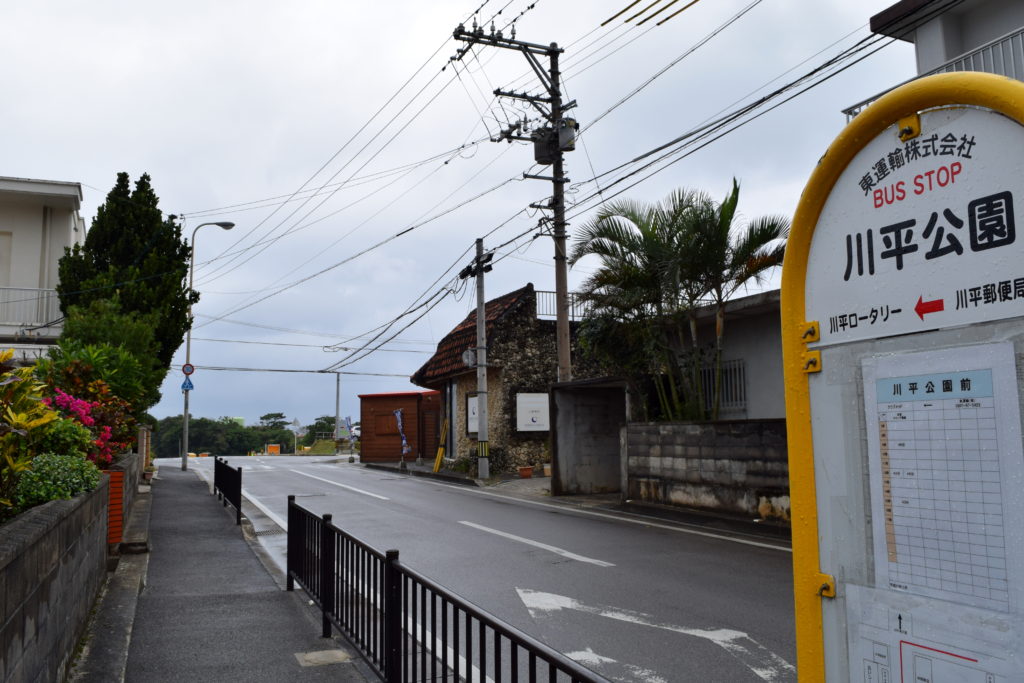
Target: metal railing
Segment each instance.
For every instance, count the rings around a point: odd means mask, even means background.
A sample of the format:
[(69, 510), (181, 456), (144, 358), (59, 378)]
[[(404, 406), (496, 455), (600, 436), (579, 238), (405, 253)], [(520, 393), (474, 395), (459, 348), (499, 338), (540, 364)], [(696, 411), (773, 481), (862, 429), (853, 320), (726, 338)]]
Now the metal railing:
[[(746, 398), (745, 363), (743, 359), (721, 361), (721, 371), (719, 405), (720, 411), (724, 413), (737, 413), (746, 410)], [(715, 368), (712, 363), (701, 368), (701, 378), (705, 404), (705, 408), (709, 413), (712, 409), (714, 400), (715, 374)]]
[(534, 638), (495, 617), (400, 562), (397, 549), (381, 553), (334, 525), (330, 513), (319, 517), (295, 503), (295, 496), (288, 496), (287, 590), (294, 590), (295, 582), (306, 591), (322, 612), (322, 636), (330, 637), (332, 625), (351, 640), (374, 671), (387, 683), (444, 680), (493, 683), (528, 681), (607, 683), (605, 679)]
[[(553, 318), (557, 316), (557, 305), (556, 292), (550, 291), (535, 291), (536, 303), (536, 316), (539, 318)], [(591, 303), (581, 301), (576, 293), (569, 293), (568, 297), (569, 301), (569, 320), (580, 320), (586, 316), (591, 307)]]
[(923, 77), (941, 73), (965, 71), (979, 71), (1001, 75), (1024, 81), (1024, 28), (1021, 28), (962, 55), (939, 66), (877, 94), (843, 110), (848, 122), (872, 103), (887, 93), (896, 88)]
[(4, 287), (0, 289), (0, 324), (42, 324), (55, 321), (60, 317), (59, 297), (54, 289), (21, 288)]
[(241, 517), (242, 477), (242, 467), (232, 468), (222, 457), (216, 457), (214, 463), (214, 491), (217, 495), (218, 499), (223, 501), (224, 506), (230, 503), (234, 506), (236, 513), (236, 524), (240, 525)]

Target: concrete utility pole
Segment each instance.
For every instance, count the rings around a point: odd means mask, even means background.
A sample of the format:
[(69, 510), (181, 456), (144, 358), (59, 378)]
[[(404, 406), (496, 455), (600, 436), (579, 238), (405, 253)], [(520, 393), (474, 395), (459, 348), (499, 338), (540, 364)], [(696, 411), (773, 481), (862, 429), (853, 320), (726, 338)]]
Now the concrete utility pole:
[[(497, 89), (493, 92), (497, 96), (527, 101), (538, 110), (549, 125), (537, 129), (530, 135), (526, 135), (527, 121), (518, 122), (503, 130), (494, 141), (526, 140), (534, 143), (535, 159), (537, 163), (552, 166), (553, 175), (548, 177), (523, 173), (524, 178), (548, 180), (553, 184), (552, 200), (548, 206), (530, 205), (536, 208), (550, 209), (553, 213), (553, 236), (555, 244), (556, 338), (558, 368), (557, 381), (571, 381), (569, 306), (567, 277), (566, 227), (564, 197), (564, 185), (570, 181), (564, 175), (563, 152), (574, 150), (576, 122), (563, 114), (576, 106), (575, 100), (563, 104), (560, 89), (559, 55), (563, 52), (554, 42), (547, 46), (516, 40), (514, 26), (510, 38), (505, 38), (492, 24), (490, 33), (485, 33), (475, 20), (471, 31), (467, 31), (461, 23), (454, 32), (454, 38), (467, 43), (466, 47), (458, 50), (452, 61), (460, 61), (475, 43), (519, 51), (523, 54), (546, 91), (548, 96), (538, 96)], [(537, 55), (549, 57), (549, 68), (546, 73), (538, 60)]]
[(475, 276), (477, 293), (476, 334), (476, 345), (475, 362), (477, 373), (477, 395), (478, 417), (477, 442), (478, 462), (478, 476), (482, 479), (489, 478), (488, 406), (487, 373), (486, 303), (484, 285), (484, 273), (493, 269), (490, 264), (493, 254), (484, 254), (483, 239), (476, 239), (476, 256), (473, 262), (459, 273), (460, 280)]
[[(341, 433), (340, 414), (340, 379), (341, 375), (339, 371), (336, 375), (336, 403), (335, 426), (334, 432), (335, 448), (335, 454), (340, 454), (340, 449), (339, 445)], [(350, 445), (351, 443), (351, 433), (350, 435)]]

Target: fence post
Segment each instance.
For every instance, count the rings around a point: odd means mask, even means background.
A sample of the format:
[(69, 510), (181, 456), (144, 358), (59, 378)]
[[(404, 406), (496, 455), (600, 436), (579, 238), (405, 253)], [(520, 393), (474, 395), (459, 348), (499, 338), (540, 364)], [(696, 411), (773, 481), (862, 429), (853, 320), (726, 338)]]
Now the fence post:
[(390, 683), (397, 683), (401, 681), (402, 651), (402, 616), (401, 593), (401, 575), (396, 565), (399, 555), (399, 550), (387, 550), (385, 554), (384, 575), (383, 615), (384, 621), (384, 666), (385, 682)]
[(335, 569), (335, 531), (331, 528), (332, 516), (329, 512), (322, 516), (320, 552), (320, 595), (322, 614), (322, 637), (331, 638), (331, 626), (329, 615), (334, 608), (334, 598), (336, 582)]
[(242, 482), (242, 468), (240, 465), (237, 469), (237, 483), (238, 481), (237, 494), (236, 519), (236, 525), (240, 525), (241, 519)]
[(299, 526), (296, 521), (297, 515), (295, 508), (295, 495), (287, 495), (287, 527), (286, 531), (287, 535), (286, 548), (286, 591), (294, 591), (294, 582), (293, 573), (296, 569), (296, 564), (298, 560), (298, 555), (295, 550), (296, 546), (296, 539), (300, 533)]

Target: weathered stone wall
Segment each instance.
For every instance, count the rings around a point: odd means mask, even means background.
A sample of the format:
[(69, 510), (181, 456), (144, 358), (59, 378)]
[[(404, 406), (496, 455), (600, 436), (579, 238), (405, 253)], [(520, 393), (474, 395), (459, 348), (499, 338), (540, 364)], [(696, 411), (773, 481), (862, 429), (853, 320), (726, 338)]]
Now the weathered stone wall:
[(631, 423), (627, 425), (623, 444), (625, 465), (623, 494), (626, 498), (648, 502), (708, 509), (785, 521), (789, 520), (789, 484), (785, 420), (751, 420), (708, 423)]
[(0, 528), (0, 681), (12, 683), (26, 681), (63, 681), (70, 660), (106, 574), (108, 477), (104, 476), (101, 484), (96, 490), (67, 501), (52, 501), (23, 513)]

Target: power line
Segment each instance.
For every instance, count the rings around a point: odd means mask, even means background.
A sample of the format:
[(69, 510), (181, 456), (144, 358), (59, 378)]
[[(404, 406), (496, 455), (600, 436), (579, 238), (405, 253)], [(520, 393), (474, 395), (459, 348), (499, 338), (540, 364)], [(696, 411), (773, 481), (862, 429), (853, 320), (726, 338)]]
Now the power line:
[(396, 239), (436, 220), (490, 193), (519, 178), (514, 176), (450, 208), (436, 214), (424, 220), (409, 226), (400, 231), (361, 250), (327, 267), (293, 282), (250, 302), (235, 307), (221, 315), (212, 317), (210, 323), (246, 309), (301, 284), (346, 264), (366, 254), (383, 246)]
[(675, 58), (665, 66), (591, 121), (584, 127), (582, 132), (588, 129), (626, 102), (635, 96), (681, 61), (709, 42), (727, 28), (760, 4), (764, 0), (754, 0), (691, 47)]
[[(489, 141), (489, 137), (484, 137), (420, 160), (385, 170), (371, 173), (355, 178), (348, 182), (332, 183), (302, 191), (297, 194), (310, 194), (315, 197), (329, 188), (346, 187), (356, 187), (372, 183), (392, 175), (397, 175), (426, 164), (445, 158), (451, 159), (463, 151)], [(305, 198), (292, 193), (232, 204), (219, 207), (198, 210), (179, 214), (179, 218), (201, 218), (231, 212), (255, 210)], [(205, 262), (201, 266), (218, 259), (216, 258)]]
[[(444, 48), (447, 43), (447, 38), (423, 63), (347, 141), (308, 179), (296, 191), (293, 196), (301, 191), (316, 177), (322, 172), (365, 130), (398, 97)], [(336, 177), (360, 154), (364, 151), (410, 106), (438, 77), (441, 73), (435, 73), (421, 89), (385, 123), (383, 127), (358, 151), (327, 180), (327, 184)], [(252, 234), (276, 213), (282, 204), (273, 211), (251, 230), (230, 246), (228, 250), (232, 249), (236, 246), (247, 236)], [(397, 135), (395, 135), (370, 157), (346, 182), (350, 180), (386, 148)], [(304, 206), (313, 197), (309, 197), (287, 217), (268, 232), (268, 236), (279, 228)], [(212, 281), (211, 275), (218, 277), (224, 276), (226, 272), (216, 275), (222, 268), (237, 259), (238, 254), (230, 260), (220, 266), (211, 274), (207, 274), (206, 282)], [(303, 220), (336, 193), (339, 189), (335, 189), (299, 221)], [(399, 134), (423, 111), (422, 107), (399, 132)], [(441, 89), (438, 95), (450, 85), (450, 80)], [(484, 2), (477, 10), (485, 6), (488, 2)], [(426, 104), (429, 105), (437, 95)]]
[[(606, 175), (672, 146), (681, 141), (686, 142), (645, 165), (607, 184), (605, 189), (618, 184), (675, 155), (681, 155), (637, 181), (608, 197), (602, 197), (603, 201), (613, 198), (717, 140), (812, 89), (870, 56), (892, 43), (896, 39), (892, 39), (883, 45), (849, 63), (838, 68), (781, 101), (743, 120), (739, 120), (742, 116), (751, 112), (830, 67), (838, 65), (840, 57), (847, 60), (859, 52), (875, 45), (882, 40), (871, 42), (862, 41), (856, 46), (761, 99), (706, 126), (699, 128), (639, 156), (632, 160), (598, 176)], [(704, 140), (713, 133), (723, 129), (735, 121), (740, 121), (709, 140)], [(593, 193), (578, 202), (576, 206), (595, 198), (599, 193)], [(702, 144), (692, 147), (702, 140)], [(581, 185), (596, 179), (592, 178)], [(572, 215), (580, 215), (581, 211)]]
[(388, 373), (380, 373), (326, 370), (296, 369), (262, 368), (231, 367), (229, 366), (213, 366), (195, 365), (196, 370), (223, 371), (248, 372), (300, 373), (303, 374), (334, 374), (356, 376), (387, 377), (403, 378), (408, 379), (408, 375)]
[[(302, 344), (278, 342), (271, 342), (248, 340), (225, 339), (205, 338), (193, 337), (193, 341), (217, 342), (239, 344), (267, 345), (274, 346), (304, 348), (317, 348), (327, 351), (327, 346), (316, 344)], [(428, 354), (433, 352), (413, 349), (378, 349), (383, 352)], [(338, 347), (336, 351), (349, 351), (353, 349), (344, 347)]]

